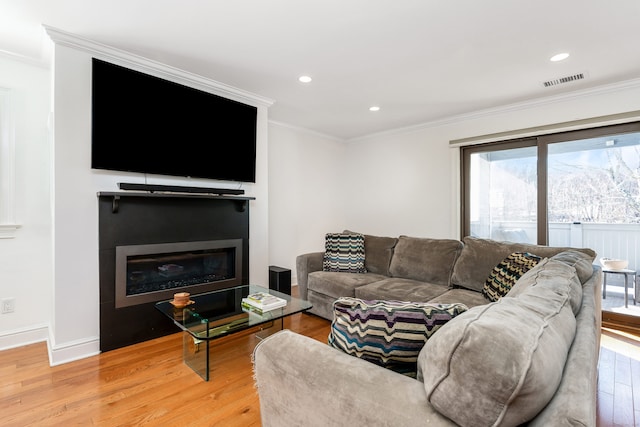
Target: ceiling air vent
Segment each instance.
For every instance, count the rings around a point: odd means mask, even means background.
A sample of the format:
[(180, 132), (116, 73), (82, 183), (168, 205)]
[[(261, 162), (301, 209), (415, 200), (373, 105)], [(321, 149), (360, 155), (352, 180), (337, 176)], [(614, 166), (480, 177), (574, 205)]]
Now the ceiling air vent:
[(554, 79), (543, 82), (544, 87), (550, 87), (562, 84), (573, 82), (579, 80), (581, 80), (585, 78), (585, 74), (583, 73), (579, 73), (573, 75)]

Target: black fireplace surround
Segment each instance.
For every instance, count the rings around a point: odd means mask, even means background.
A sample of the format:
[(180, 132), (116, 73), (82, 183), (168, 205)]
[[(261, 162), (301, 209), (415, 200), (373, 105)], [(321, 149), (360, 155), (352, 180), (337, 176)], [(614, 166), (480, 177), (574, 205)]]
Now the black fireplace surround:
[(99, 195), (100, 350), (106, 351), (180, 331), (154, 307), (156, 302), (169, 299), (177, 292), (188, 292), (195, 294), (249, 283), (249, 198), (242, 197), (120, 192), (108, 193), (102, 191)]

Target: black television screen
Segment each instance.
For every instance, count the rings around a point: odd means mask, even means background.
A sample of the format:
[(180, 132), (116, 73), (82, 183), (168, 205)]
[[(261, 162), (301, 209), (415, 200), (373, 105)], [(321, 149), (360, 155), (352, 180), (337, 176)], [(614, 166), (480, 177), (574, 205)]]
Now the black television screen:
[(91, 168), (98, 169), (137, 172), (154, 174), (246, 182), (255, 182), (256, 148), (256, 126), (257, 108), (246, 104), (97, 59), (93, 57), (92, 70), (92, 139)]

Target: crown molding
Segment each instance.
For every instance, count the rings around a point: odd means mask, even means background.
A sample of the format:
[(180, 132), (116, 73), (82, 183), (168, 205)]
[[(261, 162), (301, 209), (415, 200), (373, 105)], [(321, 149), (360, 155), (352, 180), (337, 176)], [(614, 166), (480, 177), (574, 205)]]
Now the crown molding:
[(532, 108), (542, 106), (580, 99), (585, 97), (589, 97), (640, 88), (640, 78), (638, 78), (586, 89), (578, 90), (562, 94), (538, 98), (533, 99), (517, 103), (509, 104), (499, 107), (481, 110), (443, 120), (444, 124), (456, 123), (462, 121), (515, 111), (523, 110)]
[[(65, 46), (84, 51), (99, 58), (193, 87), (212, 92), (225, 97), (253, 105), (269, 107), (274, 104), (274, 100), (180, 69), (122, 50), (87, 39), (43, 24), (46, 33), (55, 44)], [(472, 120), (569, 101), (592, 96), (632, 89), (640, 88), (640, 79), (632, 79), (612, 84), (550, 96), (542, 97), (520, 102), (437, 119), (406, 127), (396, 128), (352, 138), (341, 138), (289, 124), (269, 120), (271, 124), (311, 134), (316, 136), (346, 143), (362, 141), (383, 136), (388, 136), (415, 132), (430, 128), (446, 125), (456, 124)]]
[(455, 147), (501, 141), (518, 138), (531, 137), (553, 133), (584, 129), (596, 126), (604, 126), (634, 122), (640, 120), (640, 110), (621, 113), (587, 118), (557, 123), (546, 124), (527, 128), (507, 131), (453, 140), (449, 141), (450, 147)]
[(35, 58), (28, 56), (19, 54), (5, 50), (0, 50), (0, 57), (10, 60), (23, 63), (27, 65), (33, 66), (45, 69), (48, 69), (50, 64), (49, 60), (45, 58)]
[(116, 48), (73, 34), (43, 24), (46, 33), (55, 44), (68, 47), (88, 53), (100, 59), (106, 60), (140, 71), (192, 87), (215, 93), (215, 94), (252, 105), (270, 107), (275, 101), (256, 94), (180, 69)]
[(523, 110), (564, 102), (576, 100), (583, 98), (617, 92), (640, 88), (640, 78), (638, 78), (587, 89), (573, 91), (563, 94), (532, 99), (527, 101), (503, 105), (499, 107), (489, 108), (426, 122), (420, 124), (399, 128), (393, 129), (346, 140), (346, 142), (356, 142), (383, 136), (388, 136), (414, 132), (435, 127), (446, 125), (457, 124), (468, 121)]
[(345, 142), (346, 140), (342, 138), (328, 134), (323, 133), (307, 128), (273, 120), (269, 120), (268, 123), (272, 125), (293, 130), (297, 132), (304, 133), (312, 136), (330, 140), (338, 142)]

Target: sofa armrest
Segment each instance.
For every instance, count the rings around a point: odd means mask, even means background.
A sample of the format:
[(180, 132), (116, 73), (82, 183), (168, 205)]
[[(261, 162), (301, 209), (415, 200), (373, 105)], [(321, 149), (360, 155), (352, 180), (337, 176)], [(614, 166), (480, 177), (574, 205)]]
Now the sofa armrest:
[(435, 411), (428, 402), (423, 383), (344, 353), (316, 340), (285, 329), (269, 337), (258, 344), (253, 353), (254, 375), (259, 396), (262, 425), (266, 427), (289, 425), (319, 426), (356, 425), (396, 426), (432, 425), (441, 426), (455, 426), (452, 422)]
[(315, 271), (322, 271), (323, 265), (324, 252), (314, 252), (297, 256), (296, 261), (296, 269), (297, 283), (299, 291), (299, 297), (303, 299), (307, 299), (307, 294), (308, 274)]
[(581, 309), (576, 318), (577, 325), (576, 334), (566, 362), (562, 380), (554, 397), (545, 408), (528, 425), (533, 427), (558, 426), (595, 426), (597, 413), (597, 391), (598, 364), (600, 348), (601, 316), (601, 298), (603, 274), (599, 266), (594, 266), (594, 275), (583, 285), (583, 297)]

